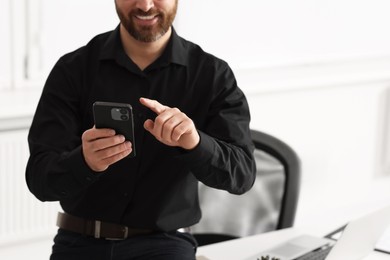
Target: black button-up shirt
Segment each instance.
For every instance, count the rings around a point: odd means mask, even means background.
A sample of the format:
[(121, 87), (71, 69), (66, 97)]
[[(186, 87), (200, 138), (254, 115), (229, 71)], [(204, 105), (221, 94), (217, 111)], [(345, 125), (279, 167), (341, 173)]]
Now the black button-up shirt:
[[(97, 36), (85, 46), (60, 58), (52, 70), (44, 87), (29, 134), (30, 156), (26, 171), (27, 184), (32, 193), (42, 201), (59, 201), (65, 212), (86, 218), (124, 224), (131, 227), (146, 228), (167, 231), (192, 225), (199, 221), (201, 214), (198, 201), (197, 185), (199, 180), (209, 186), (240, 195), (250, 189), (255, 179), (255, 166), (249, 128), (250, 114), (245, 96), (238, 87), (234, 76), (227, 63), (205, 52), (198, 46), (179, 37), (174, 30), (167, 46), (162, 55), (142, 72), (125, 53), (121, 42), (119, 28)], [(102, 173), (93, 172), (84, 161), (81, 149), (81, 134), (93, 126), (92, 104), (96, 101), (131, 103), (134, 112), (135, 136), (137, 155), (133, 158), (126, 158), (112, 165)], [(139, 103), (140, 96), (155, 99), (165, 105), (178, 108), (193, 120), (201, 138), (198, 146), (190, 151), (162, 144), (143, 128), (144, 121), (148, 118), (154, 119), (156, 115)]]

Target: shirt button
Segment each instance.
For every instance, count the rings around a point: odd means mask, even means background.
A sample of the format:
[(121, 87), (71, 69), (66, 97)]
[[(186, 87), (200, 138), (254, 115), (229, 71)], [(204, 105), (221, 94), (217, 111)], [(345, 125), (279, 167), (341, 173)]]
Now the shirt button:
[(61, 195), (66, 196), (67, 194), (67, 193), (64, 189), (62, 192), (61, 190)]
[(92, 180), (92, 178), (90, 177), (86, 177), (86, 181), (91, 182)]

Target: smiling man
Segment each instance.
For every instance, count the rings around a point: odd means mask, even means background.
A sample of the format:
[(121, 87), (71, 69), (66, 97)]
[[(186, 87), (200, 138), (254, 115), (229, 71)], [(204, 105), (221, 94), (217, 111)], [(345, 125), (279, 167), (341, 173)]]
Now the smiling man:
[[(29, 135), (30, 156), (26, 171), (26, 181), (31, 192), (41, 201), (59, 201), (64, 212), (59, 213), (57, 223), (59, 229), (54, 241), (51, 259), (119, 259), (194, 260), (197, 244), (192, 234), (177, 231), (195, 224), (201, 219), (197, 186), (199, 181), (209, 186), (236, 194), (242, 194), (250, 189), (255, 179), (255, 166), (249, 128), (250, 116), (247, 101), (227, 63), (205, 52), (198, 46), (178, 36), (172, 26), (177, 10), (178, 0), (116, 0), (115, 5), (121, 23), (115, 30), (96, 36), (85, 46), (60, 58), (52, 70), (45, 84), (33, 121)], [(130, 103), (134, 112), (134, 131), (135, 143), (131, 143), (112, 129), (94, 127), (92, 104), (97, 101)], [(129, 156), (135, 148), (137, 156)]]
[(165, 35), (168, 39), (171, 33), (166, 34), (170, 29), (176, 15), (178, 0), (175, 1), (156, 1), (156, 4), (152, 1), (133, 1), (133, 3), (128, 3), (132, 1), (115, 1), (116, 9), (121, 22), (121, 26), (136, 40), (142, 42), (154, 42)]

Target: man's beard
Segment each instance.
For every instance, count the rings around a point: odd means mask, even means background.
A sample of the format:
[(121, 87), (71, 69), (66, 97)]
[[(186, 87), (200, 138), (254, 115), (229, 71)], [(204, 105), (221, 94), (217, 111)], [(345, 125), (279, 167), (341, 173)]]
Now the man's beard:
[[(168, 31), (172, 24), (175, 18), (177, 10), (177, 0), (176, 1), (175, 6), (168, 13), (161, 12), (154, 8), (151, 9), (147, 12), (138, 9), (136, 10), (132, 10), (129, 14), (125, 15), (116, 5), (116, 9), (121, 22), (124, 27), (132, 37), (139, 41), (144, 42), (152, 42), (156, 41), (162, 37)], [(157, 23), (151, 26), (140, 26), (134, 23), (134, 15), (145, 16), (157, 16), (158, 20)]]

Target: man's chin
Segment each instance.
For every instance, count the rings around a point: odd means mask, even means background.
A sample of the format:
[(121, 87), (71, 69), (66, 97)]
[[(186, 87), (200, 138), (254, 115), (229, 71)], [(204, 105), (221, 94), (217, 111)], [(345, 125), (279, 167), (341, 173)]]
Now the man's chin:
[(129, 31), (130, 35), (137, 40), (143, 42), (152, 42), (156, 41), (162, 37), (164, 34), (165, 36), (166, 31), (161, 29), (162, 30), (150, 30), (145, 28), (144, 27), (142, 31)]
[(155, 35), (146, 37), (136, 38), (137, 40), (141, 42), (148, 43), (154, 42), (160, 39), (163, 35), (159, 34), (157, 35)]

